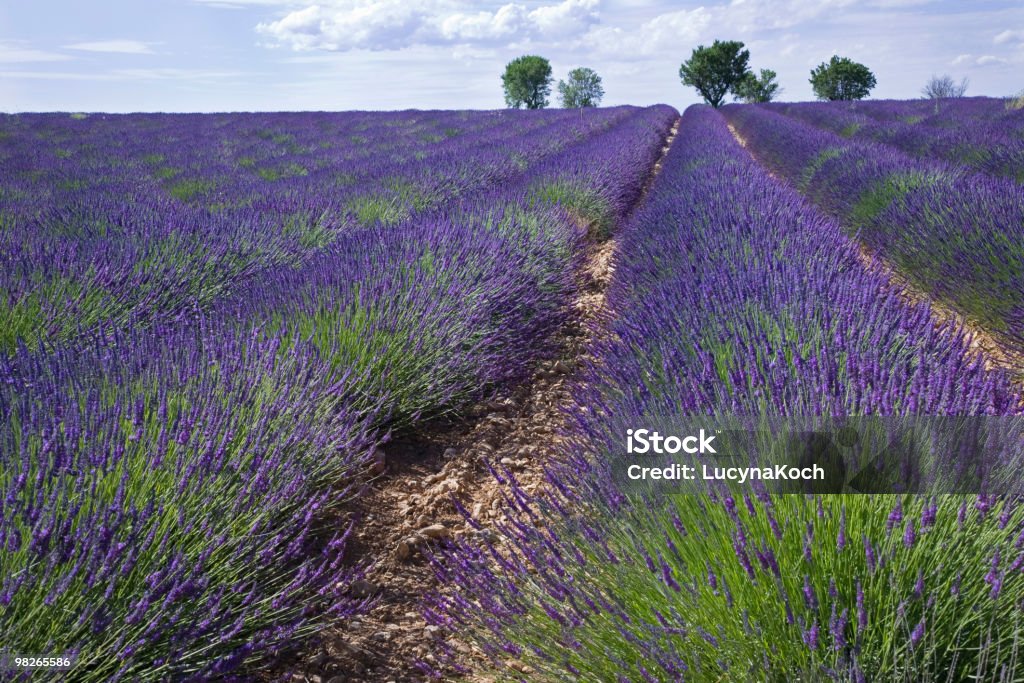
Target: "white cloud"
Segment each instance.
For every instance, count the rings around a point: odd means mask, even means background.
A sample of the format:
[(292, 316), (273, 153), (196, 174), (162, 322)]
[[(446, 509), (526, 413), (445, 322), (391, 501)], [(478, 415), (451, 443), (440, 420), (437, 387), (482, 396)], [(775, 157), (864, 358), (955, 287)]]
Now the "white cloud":
[(130, 54), (154, 54), (149, 44), (136, 40), (121, 40), (113, 40), (86, 42), (77, 43), (63, 46), (68, 49), (92, 52)]
[(1004, 64), (1009, 63), (1007, 59), (993, 55), (984, 55), (975, 57), (973, 54), (962, 54), (953, 59), (950, 65), (957, 66), (961, 66), (965, 65), (972, 66), (987, 66), (997, 64)]
[(537, 27), (542, 35), (548, 36), (567, 35), (576, 35), (599, 22), (599, 0), (565, 0), (557, 5), (543, 6), (530, 12), (528, 17)]
[(680, 45), (692, 44), (698, 41), (715, 18), (712, 12), (701, 6), (693, 10), (680, 10), (659, 15), (632, 30), (624, 30), (617, 27), (600, 26), (592, 29), (582, 38), (581, 43), (590, 51), (606, 55), (617, 55), (622, 58), (651, 56), (667, 50), (678, 50)]
[(1024, 42), (1024, 31), (1007, 30), (996, 35), (993, 42), (996, 44), (1004, 44), (1013, 41), (1017, 41)]
[(993, 64), (1002, 64), (1007, 62), (1006, 59), (991, 55), (984, 55), (976, 60), (977, 65), (982, 66)]
[(45, 51), (27, 47), (24, 43), (16, 42), (0, 42), (0, 64), (5, 63), (25, 63), (62, 61), (71, 60), (70, 56), (59, 53)]
[[(873, 7), (892, 10), (929, 3), (936, 0), (873, 0), (867, 3), (856, 0), (730, 0), (729, 2), (711, 3), (691, 9), (666, 11), (633, 28), (624, 30), (607, 26), (596, 26), (580, 41), (581, 45), (606, 55), (617, 55), (623, 58), (656, 56), (667, 51), (678, 52), (683, 45), (685, 52), (699, 43), (709, 43), (719, 36), (745, 40), (749, 45), (751, 36), (766, 31), (790, 30), (802, 25), (841, 18), (851, 11), (861, 10), (865, 4)], [(782, 40), (782, 55), (788, 57), (798, 50), (799, 35), (788, 31)]]
[(493, 13), (483, 11), (472, 14), (456, 13), (443, 18), (440, 22), (440, 35), (447, 41), (466, 43), (485, 42), (515, 37), (527, 18), (527, 11), (520, 5), (511, 4), (503, 6)]
[(494, 10), (473, 11), (473, 6), (460, 0), (337, 0), (331, 3), (310, 5), (292, 11), (276, 21), (258, 24), (257, 30), (275, 44), (288, 46), (296, 50), (320, 49), (334, 51), (345, 51), (357, 49), (382, 50), (402, 49), (414, 45), (491, 45), (542, 39), (549, 40), (580, 35), (599, 21), (598, 0), (567, 0), (530, 9), (526, 5), (514, 2), (503, 5)]

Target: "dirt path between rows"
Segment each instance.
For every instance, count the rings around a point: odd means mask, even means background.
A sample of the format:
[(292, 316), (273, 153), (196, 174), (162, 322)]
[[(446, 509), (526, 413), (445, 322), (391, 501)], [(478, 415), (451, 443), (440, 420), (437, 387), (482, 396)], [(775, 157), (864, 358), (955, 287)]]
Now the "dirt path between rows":
[[(374, 564), (365, 578), (350, 589), (376, 599), (368, 613), (326, 631), (322, 646), (281, 669), (283, 680), (317, 683), (407, 683), (427, 680), (416, 662), (439, 668), (442, 650), (455, 650), (468, 667), (486, 662), (482, 652), (452, 634), (426, 624), (419, 609), (422, 597), (442, 589), (421, 551), (450, 537), (485, 533), (504, 516), (502, 489), (494, 480), (486, 463), (510, 469), (528, 493), (545, 485), (543, 471), (559, 443), (568, 411), (581, 409), (573, 404), (571, 386), (590, 361), (591, 341), (607, 323), (606, 293), (612, 277), (618, 240), (613, 238), (589, 244), (578, 276), (578, 295), (572, 303), (573, 315), (558, 336), (561, 358), (540, 364), (531, 379), (500, 398), (473, 406), (464, 420), (433, 424), (412, 438), (387, 444), (379, 467), (383, 470), (355, 505), (356, 529), (351, 550), (353, 557), (373, 558)], [(680, 126), (677, 118), (636, 204), (641, 205)], [(484, 529), (471, 529), (451, 501), (454, 496)], [(488, 682), (486, 675), (470, 674), (461, 680)]]
[[(967, 343), (973, 351), (980, 353), (986, 368), (1004, 370), (1017, 389), (1024, 393), (1024, 354), (979, 324), (969, 319), (949, 306), (932, 298), (927, 292), (917, 286), (901, 273), (896, 266), (861, 242), (856, 242), (859, 260), (865, 268), (883, 276), (888, 286), (910, 305), (928, 304), (935, 327), (952, 327), (963, 331)], [(737, 141), (772, 178), (785, 183), (789, 182), (781, 179), (757, 158), (745, 139), (732, 124), (727, 124), (728, 129)]]

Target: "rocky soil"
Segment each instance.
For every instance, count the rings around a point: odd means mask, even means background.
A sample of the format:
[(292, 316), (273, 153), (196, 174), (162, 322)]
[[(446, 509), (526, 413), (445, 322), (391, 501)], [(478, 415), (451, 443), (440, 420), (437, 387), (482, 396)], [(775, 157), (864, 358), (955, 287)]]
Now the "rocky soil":
[[(556, 451), (568, 411), (581, 409), (572, 402), (571, 386), (590, 359), (587, 349), (607, 318), (606, 293), (613, 271), (617, 240), (590, 243), (581, 271), (572, 316), (559, 335), (560, 358), (539, 365), (531, 379), (499, 398), (473, 406), (466, 417), (456, 421), (436, 422), (409, 439), (392, 441), (378, 452), (368, 489), (355, 506), (357, 522), (351, 548), (353, 557), (374, 558), (374, 563), (364, 578), (348, 588), (356, 597), (373, 597), (373, 607), (360, 618), (341, 623), (326, 632), (321, 646), (280, 667), (275, 679), (319, 683), (410, 683), (426, 680), (415, 664), (423, 661), (437, 668), (442, 641), (462, 655), (468, 667), (485, 661), (481, 652), (454, 634), (426, 624), (418, 608), (424, 595), (446, 588), (438, 585), (422, 551), (462, 535), (488, 533), (490, 526), (504, 517), (502, 491), (487, 468), (488, 463), (510, 469), (526, 491), (532, 492), (545, 485), (543, 468)], [(484, 527), (482, 531), (469, 527), (454, 506), (453, 497)], [(480, 682), (491, 680), (483, 674), (472, 674), (462, 679)], [(666, 153), (678, 127), (678, 120), (661, 152)], [(657, 162), (643, 194), (662, 164)]]

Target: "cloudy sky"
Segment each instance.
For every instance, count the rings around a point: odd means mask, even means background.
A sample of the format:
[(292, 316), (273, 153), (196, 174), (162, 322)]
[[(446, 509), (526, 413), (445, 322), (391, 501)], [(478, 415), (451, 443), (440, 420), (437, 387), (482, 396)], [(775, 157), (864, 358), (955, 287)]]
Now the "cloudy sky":
[(500, 74), (508, 60), (528, 52), (550, 58), (557, 78), (576, 66), (592, 66), (604, 78), (607, 105), (667, 102), (681, 108), (699, 99), (679, 83), (678, 68), (694, 47), (718, 38), (744, 40), (751, 52), (751, 67), (776, 69), (787, 100), (811, 99), (808, 70), (837, 53), (868, 64), (879, 78), (873, 97), (914, 98), (930, 74), (970, 78), (969, 94), (1004, 95), (1024, 89), (1024, 8), (1020, 0), (753, 0), (665, 2), (658, 0), (499, 0), (490, 3), (453, 0), (119, 0), (99, 2), (36, 0), (0, 3), (0, 111), (198, 111), (502, 107)]

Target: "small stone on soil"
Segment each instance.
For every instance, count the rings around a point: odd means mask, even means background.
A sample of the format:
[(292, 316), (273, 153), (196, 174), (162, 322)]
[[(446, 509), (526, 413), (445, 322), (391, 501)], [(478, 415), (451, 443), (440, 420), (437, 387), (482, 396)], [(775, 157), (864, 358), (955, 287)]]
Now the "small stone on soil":
[(371, 460), (370, 473), (373, 475), (378, 475), (383, 473), (386, 469), (386, 454), (382, 449), (378, 448), (374, 450)]
[(364, 598), (372, 596), (380, 590), (380, 587), (376, 584), (367, 580), (357, 580), (351, 584), (349, 591), (352, 596), (356, 598)]
[(450, 534), (450, 530), (442, 524), (434, 524), (420, 529), (419, 533), (429, 538), (436, 539), (447, 538)]

